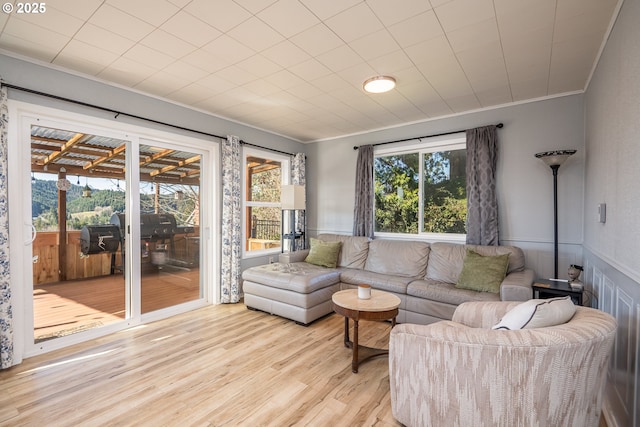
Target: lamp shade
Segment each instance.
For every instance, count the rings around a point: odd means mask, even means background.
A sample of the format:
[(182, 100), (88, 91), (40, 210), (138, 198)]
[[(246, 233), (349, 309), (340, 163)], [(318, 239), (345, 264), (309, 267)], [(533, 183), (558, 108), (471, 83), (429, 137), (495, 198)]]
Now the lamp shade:
[(281, 209), (286, 210), (306, 210), (306, 202), (305, 187), (300, 185), (283, 185), (281, 188)]
[(540, 159), (547, 165), (551, 167), (555, 166), (559, 166), (563, 164), (571, 155), (575, 154), (576, 150), (570, 149), (572, 150), (559, 150), (543, 152), (535, 154), (535, 157)]

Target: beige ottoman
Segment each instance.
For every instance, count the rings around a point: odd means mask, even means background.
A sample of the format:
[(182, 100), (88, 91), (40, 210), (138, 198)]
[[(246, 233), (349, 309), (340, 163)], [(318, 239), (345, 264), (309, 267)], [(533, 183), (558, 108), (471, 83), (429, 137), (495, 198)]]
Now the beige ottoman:
[(290, 319), (300, 324), (307, 325), (317, 319), (333, 312), (331, 297), (339, 288), (340, 270), (322, 267), (302, 262), (295, 263), (277, 263), (254, 267), (245, 270), (242, 275), (244, 299), (245, 305), (249, 308), (263, 311)]

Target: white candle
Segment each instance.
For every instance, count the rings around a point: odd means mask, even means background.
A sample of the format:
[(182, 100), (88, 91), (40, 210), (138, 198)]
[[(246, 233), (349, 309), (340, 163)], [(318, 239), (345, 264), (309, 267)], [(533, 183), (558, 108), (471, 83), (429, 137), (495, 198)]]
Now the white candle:
[(370, 299), (371, 295), (371, 286), (369, 285), (363, 284), (358, 286), (358, 298), (361, 299)]

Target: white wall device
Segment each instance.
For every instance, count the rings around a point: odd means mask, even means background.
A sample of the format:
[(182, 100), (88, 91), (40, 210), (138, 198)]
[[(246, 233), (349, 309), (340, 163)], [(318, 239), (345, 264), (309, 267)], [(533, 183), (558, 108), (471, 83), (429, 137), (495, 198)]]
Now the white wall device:
[(598, 205), (598, 221), (601, 223), (605, 223), (606, 221), (606, 203), (601, 203), (599, 204)]

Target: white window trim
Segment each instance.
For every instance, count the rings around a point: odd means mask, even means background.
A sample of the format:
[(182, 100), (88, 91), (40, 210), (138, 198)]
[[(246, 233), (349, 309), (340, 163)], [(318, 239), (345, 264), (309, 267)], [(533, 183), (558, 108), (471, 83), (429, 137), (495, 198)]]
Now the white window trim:
[[(390, 147), (379, 146), (374, 148), (374, 158), (395, 155), (411, 153), (418, 153), (421, 161), (423, 154), (449, 150), (453, 150), (466, 149), (466, 134), (462, 132), (454, 134), (430, 138), (411, 140), (401, 144)], [(402, 233), (378, 232), (374, 232), (377, 237), (398, 239), (401, 240), (425, 240), (434, 242), (438, 241), (461, 242), (466, 242), (466, 234), (458, 233), (435, 233), (423, 232), (423, 217), (422, 212), (419, 212), (418, 221), (418, 233), (414, 234)], [(423, 170), (423, 162), (419, 161), (419, 206), (423, 207), (423, 184), (422, 180)]]
[(281, 252), (281, 247), (261, 250), (247, 251), (245, 243), (248, 238), (245, 224), (247, 224), (247, 206), (258, 207), (273, 207), (280, 208), (281, 202), (247, 202), (246, 170), (247, 157), (252, 156), (276, 160), (281, 162), (281, 185), (286, 185), (290, 184), (291, 176), (291, 160), (290, 156), (279, 154), (269, 150), (263, 150), (245, 146), (243, 147), (242, 168), (242, 180), (243, 184), (242, 189), (242, 218), (243, 222), (242, 233), (242, 258), (245, 259), (260, 257), (276, 254)]

